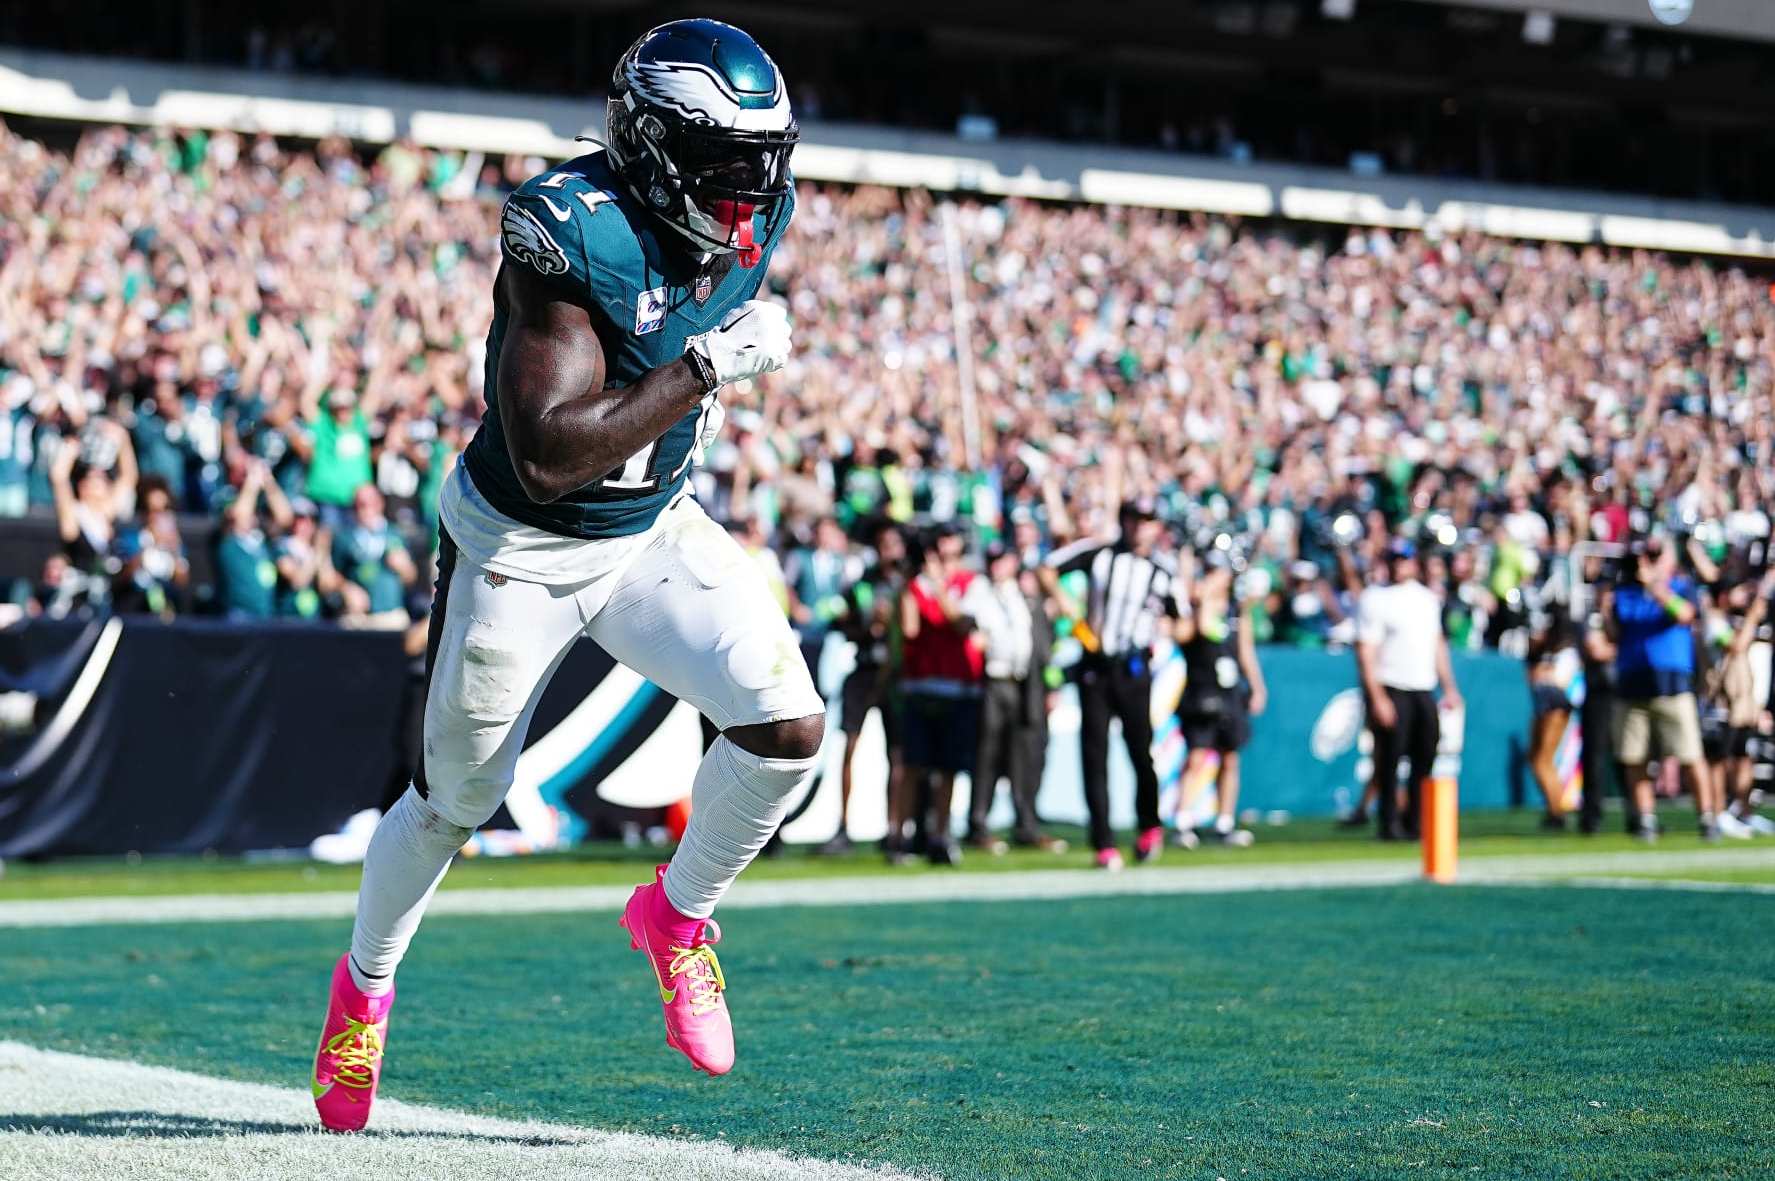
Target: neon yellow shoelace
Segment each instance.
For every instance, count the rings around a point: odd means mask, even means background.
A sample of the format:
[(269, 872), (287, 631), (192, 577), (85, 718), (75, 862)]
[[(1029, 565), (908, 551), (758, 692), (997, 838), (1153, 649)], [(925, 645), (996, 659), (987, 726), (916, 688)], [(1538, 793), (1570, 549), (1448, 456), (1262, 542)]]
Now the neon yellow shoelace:
[(690, 986), (690, 1007), (693, 1015), (703, 1016), (719, 1007), (726, 982), (712, 945), (704, 944), (692, 949), (673, 947), (668, 949), (673, 958), (668, 974), (675, 979), (684, 975)]
[(373, 1070), (383, 1053), (384, 1047), (382, 1035), (376, 1026), (347, 1018), (346, 1028), (328, 1040), (325, 1046), (326, 1052), (336, 1058), (334, 1081), (341, 1085), (357, 1089), (367, 1089), (373, 1084)]

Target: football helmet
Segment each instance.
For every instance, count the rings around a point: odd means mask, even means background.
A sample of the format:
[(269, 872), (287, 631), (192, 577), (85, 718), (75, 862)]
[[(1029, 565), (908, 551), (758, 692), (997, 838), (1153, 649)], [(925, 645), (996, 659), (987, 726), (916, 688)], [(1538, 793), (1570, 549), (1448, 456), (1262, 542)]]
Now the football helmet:
[(789, 159), (799, 135), (779, 69), (753, 38), (737, 27), (710, 19), (686, 19), (660, 25), (641, 36), (621, 58), (614, 71), (607, 107), (606, 147), (613, 165), (642, 202), (657, 216), (704, 251), (737, 253), (741, 266), (755, 266), (762, 251), (755, 241), (754, 215), (762, 210), (772, 222), (787, 210), (783, 198), (791, 185)]

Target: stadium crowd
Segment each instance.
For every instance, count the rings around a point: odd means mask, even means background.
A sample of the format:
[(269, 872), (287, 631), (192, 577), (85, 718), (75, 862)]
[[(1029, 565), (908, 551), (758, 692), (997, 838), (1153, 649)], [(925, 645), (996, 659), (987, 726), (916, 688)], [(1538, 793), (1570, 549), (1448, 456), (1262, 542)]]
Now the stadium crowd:
[[(785, 372), (726, 391), (730, 427), (695, 476), (700, 497), (781, 577), (784, 602), (811, 642), (844, 617), (884, 526), (945, 529), (973, 553), (1008, 554), (1029, 572), (1066, 543), (1116, 532), (1118, 506), (1149, 503), (1187, 587), (1196, 568), (1233, 571), (1253, 640), (1317, 646), (1355, 642), (1359, 596), (1404, 539), (1419, 548), (1452, 645), (1526, 651), (1589, 570), (1572, 563), (1573, 545), (1666, 534), (1701, 580), (1724, 592), (1762, 569), (1775, 473), (1775, 304), (1767, 280), (1707, 261), (1481, 237), (1253, 224), (1140, 209), (941, 199), (923, 191), (805, 185), (769, 285), (793, 310), (799, 346)], [(53, 516), (64, 548), (14, 594), (24, 610), (57, 614), (98, 608), (403, 626), (426, 609), (438, 485), (477, 422), (502, 193), (545, 162), (429, 152), (401, 142), (364, 157), (339, 140), (303, 148), (223, 133), (87, 130), (68, 154), (7, 132), (0, 143), (0, 514)], [(215, 586), (194, 585), (182, 528), (213, 520)], [(965, 326), (972, 399), (965, 397), (956, 340)]]
[[(1350, 614), (1342, 567), (1367, 565), (1393, 533), (1432, 543), (1431, 581), (1447, 588), (1460, 644), (1497, 643), (1523, 624), (1543, 591), (1559, 596), (1570, 545), (1663, 526), (1721, 560), (1768, 537), (1775, 312), (1765, 280), (1706, 262), (1496, 239), (1250, 225), (1136, 209), (965, 202), (953, 208), (959, 259), (947, 253), (937, 198), (921, 191), (803, 186), (793, 235), (778, 254), (770, 286), (793, 307), (801, 346), (785, 373), (728, 393), (732, 427), (697, 480), (716, 515), (752, 521), (785, 553), (831, 514), (859, 544), (867, 521), (963, 522), (983, 543), (1006, 536), (1031, 557), (1076, 537), (1109, 531), (1121, 500), (1151, 495), (1186, 546), (1229, 545), (1268, 587), (1259, 638), (1323, 644)], [(337, 141), (306, 150), (224, 134), (90, 130), (69, 155), (8, 134), (0, 232), (0, 512), (59, 511), (70, 560), (34, 591), (46, 607), (105, 592), (156, 608), (364, 618), (422, 599), (438, 482), (477, 420), (501, 189), (543, 162), (486, 160), (393, 145), (367, 161)], [(965, 268), (980, 456), (967, 464), (947, 267)], [(222, 519), (221, 577), (213, 598), (182, 581), (178, 512)]]

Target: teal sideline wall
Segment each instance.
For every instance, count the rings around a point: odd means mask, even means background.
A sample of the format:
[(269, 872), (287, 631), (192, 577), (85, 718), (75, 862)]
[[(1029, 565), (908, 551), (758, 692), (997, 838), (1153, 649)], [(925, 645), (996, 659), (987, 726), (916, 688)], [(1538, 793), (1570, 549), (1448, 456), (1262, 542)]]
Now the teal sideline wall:
[[(1353, 655), (1268, 647), (1258, 651), (1271, 699), (1264, 716), (1255, 720), (1251, 745), (1247, 748), (1242, 806), (1286, 810), (1297, 815), (1323, 815), (1335, 811), (1340, 790), (1356, 799), (1367, 776), (1366, 741), (1360, 741), (1361, 714), (1350, 707), (1359, 703)], [(1462, 808), (1504, 807), (1520, 801), (1531, 709), (1523, 662), (1493, 653), (1456, 654), (1452, 665), (1466, 705), (1459, 775)], [(1347, 691), (1358, 696), (1344, 699), (1343, 717), (1325, 715), (1334, 698)]]

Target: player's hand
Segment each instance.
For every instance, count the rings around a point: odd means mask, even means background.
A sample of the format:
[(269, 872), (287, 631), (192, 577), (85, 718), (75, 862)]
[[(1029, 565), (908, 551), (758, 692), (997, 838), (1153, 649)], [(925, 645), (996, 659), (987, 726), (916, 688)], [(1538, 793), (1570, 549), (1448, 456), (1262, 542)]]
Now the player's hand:
[(1389, 696), (1383, 695), (1371, 698), (1369, 705), (1371, 718), (1375, 725), (1382, 729), (1391, 729), (1396, 725), (1397, 719), (1396, 710)]
[(722, 386), (779, 370), (784, 366), (791, 348), (791, 329), (787, 310), (782, 305), (762, 300), (750, 300), (731, 310), (716, 329), (687, 339), (687, 351), (695, 352), (708, 362), (718, 384)]

